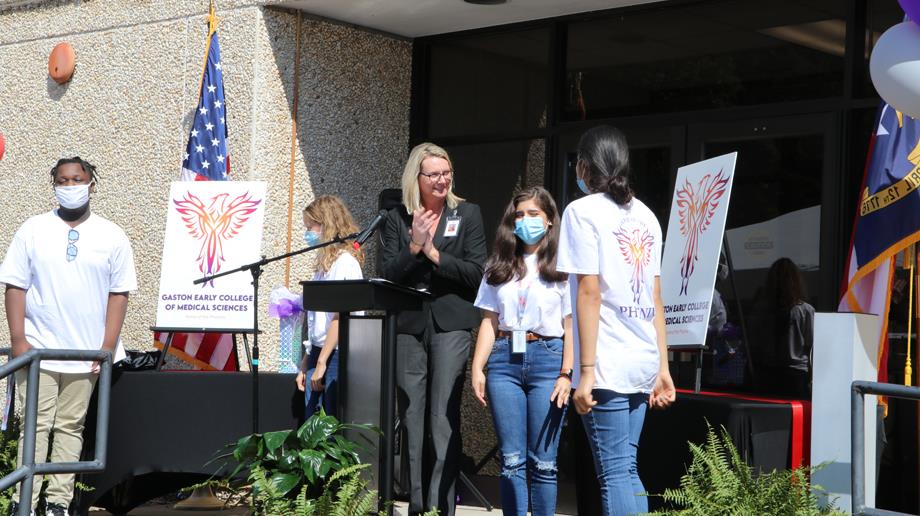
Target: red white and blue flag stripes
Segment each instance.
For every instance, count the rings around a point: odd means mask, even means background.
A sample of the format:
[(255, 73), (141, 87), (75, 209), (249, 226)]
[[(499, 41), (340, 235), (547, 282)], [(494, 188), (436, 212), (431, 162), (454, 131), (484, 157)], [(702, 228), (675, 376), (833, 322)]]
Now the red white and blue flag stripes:
[(228, 133), (225, 112), (225, 97), (220, 48), (218, 38), (216, 18), (212, 15), (209, 25), (208, 44), (202, 78), (200, 83), (199, 98), (182, 163), (182, 180), (228, 180), (230, 166), (227, 139)]

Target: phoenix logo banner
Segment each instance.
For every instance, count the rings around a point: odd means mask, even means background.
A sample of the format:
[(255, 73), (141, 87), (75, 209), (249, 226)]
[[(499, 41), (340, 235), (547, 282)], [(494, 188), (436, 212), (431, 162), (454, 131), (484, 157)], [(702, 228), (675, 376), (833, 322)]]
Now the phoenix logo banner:
[(721, 170), (716, 174), (707, 174), (694, 184), (689, 179), (685, 179), (682, 186), (675, 189), (675, 203), (678, 208), (681, 235), (685, 238), (685, 242), (680, 269), (682, 281), (679, 295), (686, 295), (689, 281), (695, 270), (695, 265), (698, 259), (700, 236), (710, 228), (713, 217), (727, 188), (729, 177)]
[(266, 188), (265, 182), (219, 181), (173, 182), (168, 202), (166, 230), (164, 241), (156, 326), (194, 331), (245, 330), (252, 328), (253, 292), (250, 275), (245, 273), (232, 274), (198, 285), (192, 284), (195, 279), (216, 274), (258, 260), (261, 255)]
[[(181, 219), (191, 236), (202, 244), (196, 259), (199, 271), (204, 275), (213, 275), (220, 271), (222, 262), (226, 260), (224, 253), (224, 243), (237, 235), (261, 203), (261, 199), (254, 199), (251, 193), (247, 191), (231, 199), (227, 193), (220, 193), (205, 202), (191, 192), (186, 192), (181, 200), (173, 199), (176, 211), (181, 215)], [(212, 281), (202, 285), (214, 286)]]
[(661, 267), (661, 286), (669, 346), (704, 346), (719, 257), (721, 250), (737, 153), (732, 153), (682, 167), (678, 170)]

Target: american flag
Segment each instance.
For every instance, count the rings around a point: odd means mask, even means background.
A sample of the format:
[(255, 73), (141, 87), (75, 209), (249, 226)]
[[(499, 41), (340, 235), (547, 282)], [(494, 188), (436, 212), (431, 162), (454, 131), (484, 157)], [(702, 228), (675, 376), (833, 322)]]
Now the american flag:
[[(208, 40), (203, 73), (200, 85), (199, 98), (182, 163), (181, 180), (228, 180), (230, 169), (228, 146), (224, 88), (215, 10), (212, 2), (209, 18)], [(219, 333), (174, 334), (169, 353), (201, 370), (216, 370), (233, 371), (238, 370), (232, 335)], [(156, 332), (154, 346), (162, 350), (168, 334)]]
[(182, 180), (227, 180), (230, 168), (227, 140), (228, 133), (225, 115), (225, 98), (216, 20), (212, 13), (211, 17), (204, 70), (200, 86), (199, 99), (182, 164)]

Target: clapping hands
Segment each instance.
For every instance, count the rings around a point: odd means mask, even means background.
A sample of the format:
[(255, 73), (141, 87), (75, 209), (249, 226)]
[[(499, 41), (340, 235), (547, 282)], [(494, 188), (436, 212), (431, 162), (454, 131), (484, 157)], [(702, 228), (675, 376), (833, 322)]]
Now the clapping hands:
[(423, 206), (413, 212), (413, 218), (411, 227), (409, 231), (410, 243), (410, 251), (414, 254), (422, 252), (430, 259), (436, 263), (438, 263), (439, 254), (433, 244), (434, 235), (435, 235), (440, 218), (440, 214), (427, 210)]

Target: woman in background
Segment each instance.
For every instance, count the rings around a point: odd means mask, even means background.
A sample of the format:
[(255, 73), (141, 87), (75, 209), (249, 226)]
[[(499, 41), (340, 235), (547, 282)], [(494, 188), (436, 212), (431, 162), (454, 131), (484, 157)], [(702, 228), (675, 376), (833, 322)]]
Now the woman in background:
[[(301, 362), (301, 370), (295, 378), (299, 389), (306, 392), (306, 418), (322, 407), (327, 414), (335, 415), (337, 410), (336, 395), (337, 390), (338, 360), (336, 349), (338, 342), (338, 313), (308, 311), (307, 319), (309, 342), (308, 353)], [(360, 231), (348, 209), (340, 198), (333, 196), (320, 196), (303, 210), (303, 219), (306, 230), (304, 236), (306, 245), (311, 246)], [(318, 250), (313, 281), (361, 279), (363, 275), (361, 267), (364, 261), (363, 251), (345, 243), (336, 243)]]
[(765, 364), (766, 380), (772, 387), (771, 393), (792, 396), (802, 399), (811, 399), (811, 369), (814, 329), (814, 307), (805, 301), (807, 296), (798, 266), (791, 259), (783, 257), (775, 261), (769, 269), (764, 290), (764, 301), (768, 308), (769, 317), (767, 321), (770, 326), (765, 333), (771, 337), (767, 345), (773, 346), (769, 356), (773, 358)]
[[(488, 263), (475, 303), (483, 314), (472, 364), (472, 388), (477, 399), (485, 406), (487, 393), (503, 459), (501, 482), (502, 508), (505, 515), (527, 516), (529, 502), (534, 516), (553, 516), (556, 506), (556, 459), (562, 420), (571, 390), (573, 354), (571, 307), (566, 274), (557, 272), (555, 266), (560, 223), (557, 208), (550, 193), (539, 186), (518, 193), (508, 205), (497, 232), (493, 254)], [(488, 376), (482, 371), (488, 360)], [(519, 334), (515, 345), (515, 331)]]

